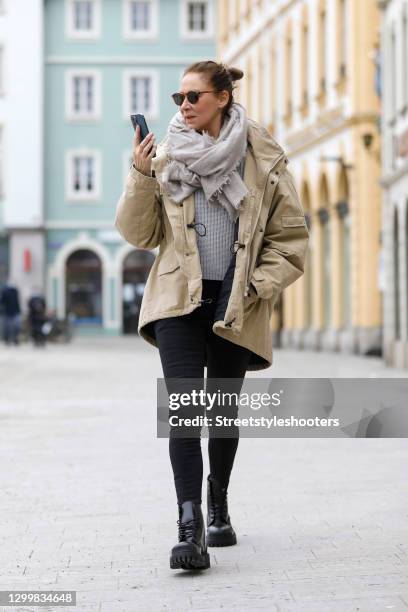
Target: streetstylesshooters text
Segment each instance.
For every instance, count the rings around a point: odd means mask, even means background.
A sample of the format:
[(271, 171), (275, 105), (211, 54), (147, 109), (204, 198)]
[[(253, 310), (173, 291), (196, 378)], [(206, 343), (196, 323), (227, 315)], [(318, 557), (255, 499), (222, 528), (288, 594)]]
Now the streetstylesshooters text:
[[(275, 427), (338, 427), (340, 423), (338, 418), (322, 418), (318, 416), (305, 418), (293, 416), (281, 417), (274, 415), (270, 417), (261, 416), (257, 417), (250, 416), (242, 418), (238, 417), (230, 417), (219, 414), (214, 419), (204, 414), (191, 417), (180, 417), (176, 414), (169, 417), (169, 423), (171, 427), (223, 426), (264, 427), (270, 428)], [(281, 392), (271, 393), (236, 393), (216, 391), (212, 393), (194, 389), (189, 392), (169, 394), (169, 409), (175, 411), (182, 407), (200, 406), (207, 411), (226, 406), (244, 406), (253, 410), (258, 410), (263, 407), (281, 407)]]

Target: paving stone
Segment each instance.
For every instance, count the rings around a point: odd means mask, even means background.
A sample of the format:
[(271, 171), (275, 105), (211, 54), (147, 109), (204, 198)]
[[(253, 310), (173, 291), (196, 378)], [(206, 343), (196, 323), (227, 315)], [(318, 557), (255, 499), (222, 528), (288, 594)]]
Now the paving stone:
[[(230, 514), (239, 539), (237, 546), (209, 550), (212, 568), (204, 572), (173, 571), (169, 567), (169, 551), (177, 540), (177, 510), (167, 439), (156, 439), (156, 377), (163, 377), (157, 351), (136, 337), (104, 338), (77, 338), (67, 346), (50, 345), (41, 353), (26, 345), (13, 349), (0, 348), (0, 492), (0, 589), (77, 590), (77, 612), (143, 612), (205, 610), (300, 612), (375, 612), (379, 610), (408, 611), (408, 494), (403, 469), (408, 459), (408, 445), (404, 439), (241, 439), (229, 487)], [(382, 360), (340, 355), (275, 350), (273, 369), (248, 374), (252, 377), (318, 376), (400, 376), (402, 372), (385, 367)], [(208, 472), (207, 438), (202, 439), (205, 478)], [(204, 512), (206, 499), (203, 481)]]

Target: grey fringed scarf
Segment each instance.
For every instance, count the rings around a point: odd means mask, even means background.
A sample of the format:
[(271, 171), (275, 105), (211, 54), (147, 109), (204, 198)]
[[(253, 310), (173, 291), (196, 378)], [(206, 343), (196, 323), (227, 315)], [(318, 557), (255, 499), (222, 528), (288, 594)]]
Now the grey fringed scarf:
[(175, 114), (169, 124), (167, 135), (167, 150), (168, 162), (156, 177), (162, 184), (163, 188), (173, 200), (179, 203), (197, 189), (201, 187), (208, 202), (216, 202), (225, 207), (231, 219), (236, 220), (241, 201), (247, 195), (248, 189), (236, 169), (245, 153), (247, 146), (247, 120), (245, 108), (238, 103), (233, 103), (229, 113), (225, 118), (217, 140), (204, 131), (202, 135), (194, 129), (187, 126), (180, 110)]

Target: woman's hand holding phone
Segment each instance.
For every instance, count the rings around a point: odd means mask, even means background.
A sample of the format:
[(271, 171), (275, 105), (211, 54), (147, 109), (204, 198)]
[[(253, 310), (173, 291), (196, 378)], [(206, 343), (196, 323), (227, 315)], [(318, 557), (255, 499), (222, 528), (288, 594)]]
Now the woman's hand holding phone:
[(137, 125), (134, 133), (133, 142), (133, 162), (136, 169), (147, 176), (151, 176), (151, 161), (156, 152), (156, 147), (154, 134), (151, 132), (140, 142), (140, 126)]

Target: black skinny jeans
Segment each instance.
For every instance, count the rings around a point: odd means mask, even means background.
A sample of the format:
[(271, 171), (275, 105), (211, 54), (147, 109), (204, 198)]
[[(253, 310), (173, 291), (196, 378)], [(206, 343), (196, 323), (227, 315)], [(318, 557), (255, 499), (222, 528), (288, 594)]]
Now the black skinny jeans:
[[(222, 281), (203, 279), (203, 299), (212, 298), (212, 303), (203, 303), (192, 312), (185, 315), (156, 320), (154, 325), (163, 371), (164, 378), (201, 379), (197, 387), (197, 379), (190, 384), (185, 380), (181, 381), (182, 388), (178, 387), (177, 392), (190, 392), (194, 389), (204, 389), (204, 360), (207, 353), (207, 393), (216, 391), (240, 393), (249, 361), (251, 351), (214, 334), (212, 327), (214, 320), (216, 301)], [(182, 504), (185, 500), (192, 500), (198, 503), (202, 503), (203, 462), (201, 448), (201, 437), (177, 437), (176, 428), (170, 427), (169, 451), (173, 472), (178, 504)], [(228, 437), (221, 437), (215, 428), (209, 427), (208, 449), (210, 472), (223, 486), (228, 486), (231, 472), (239, 440), (239, 427), (228, 427)], [(224, 406), (219, 414), (236, 417), (239, 409), (236, 404), (227, 408)], [(176, 412), (179, 416), (193, 416), (197, 414), (197, 407), (193, 413), (191, 405)], [(208, 412), (202, 406), (199, 413), (214, 418), (217, 413), (216, 406)], [(230, 381), (217, 382), (218, 378), (235, 379)], [(170, 388), (166, 379), (168, 393), (173, 392), (175, 388)], [(169, 410), (169, 415), (175, 415), (174, 411)]]

